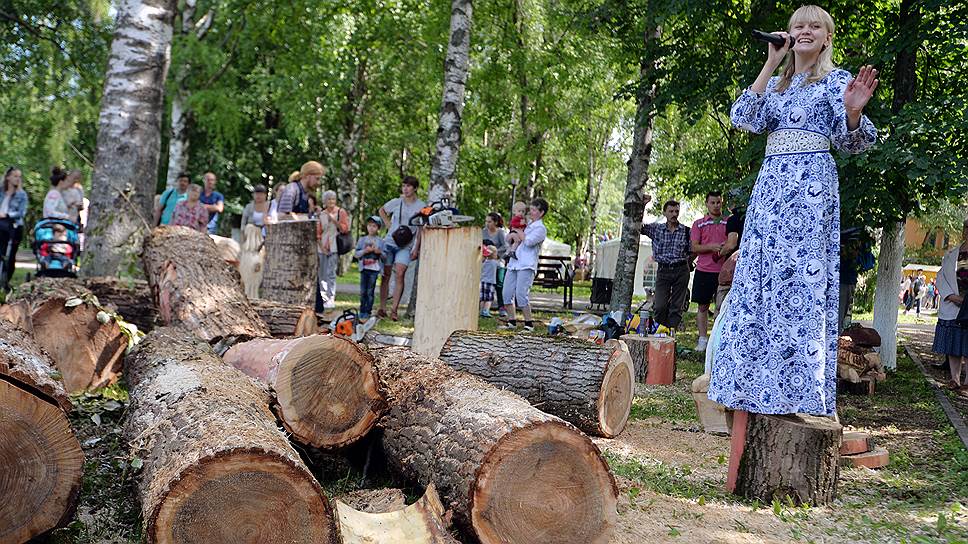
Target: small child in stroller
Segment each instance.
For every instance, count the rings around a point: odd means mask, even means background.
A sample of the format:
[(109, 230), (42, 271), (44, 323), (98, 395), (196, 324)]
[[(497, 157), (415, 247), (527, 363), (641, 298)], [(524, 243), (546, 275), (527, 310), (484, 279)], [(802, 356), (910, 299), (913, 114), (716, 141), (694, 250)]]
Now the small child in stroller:
[(68, 220), (56, 219), (42, 219), (34, 226), (34, 240), (33, 247), (39, 266), (37, 275), (52, 277), (76, 276), (76, 261), (79, 251), (78, 226)]

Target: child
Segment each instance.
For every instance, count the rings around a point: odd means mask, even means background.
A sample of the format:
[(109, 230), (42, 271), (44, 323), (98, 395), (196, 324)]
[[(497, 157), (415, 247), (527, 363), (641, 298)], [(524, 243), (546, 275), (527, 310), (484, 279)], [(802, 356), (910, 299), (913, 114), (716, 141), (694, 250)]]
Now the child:
[(510, 246), (506, 254), (505, 261), (508, 262), (515, 257), (515, 251), (523, 239), (524, 235), (524, 231), (527, 226), (527, 221), (525, 217), (529, 207), (523, 202), (519, 201), (512, 206), (512, 216), (510, 222), (510, 232), (506, 238), (507, 242)]
[(368, 320), (373, 307), (376, 282), (383, 268), (382, 257), (385, 242), (378, 235), (383, 223), (380, 217), (375, 215), (368, 218), (366, 223), (367, 235), (359, 239), (356, 247), (355, 256), (358, 260), (361, 274), (360, 285), (360, 313), (358, 317), (360, 321)]
[(492, 246), (482, 245), (482, 254), (484, 258), (481, 267), (480, 304), (480, 317), (491, 318), (490, 308), (495, 297), (495, 290), (497, 279), (498, 259), (496, 250)]
[(54, 224), (52, 228), (53, 232), (52, 241), (49, 246), (49, 253), (63, 255), (66, 259), (73, 259), (73, 247), (68, 241), (67, 229), (64, 225), (58, 224)]

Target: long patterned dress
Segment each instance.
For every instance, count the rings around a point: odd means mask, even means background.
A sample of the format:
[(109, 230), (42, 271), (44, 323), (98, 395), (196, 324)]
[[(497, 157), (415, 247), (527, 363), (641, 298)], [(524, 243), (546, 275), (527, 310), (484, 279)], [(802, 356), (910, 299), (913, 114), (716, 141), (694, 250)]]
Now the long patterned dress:
[(776, 93), (777, 76), (771, 79), (763, 95), (746, 89), (731, 108), (731, 120), (736, 127), (755, 133), (769, 132), (767, 151), (748, 207), (741, 252), (725, 312), (720, 347), (713, 359), (708, 397), (730, 408), (768, 414), (803, 413), (829, 416), (835, 412), (840, 247), (839, 188), (835, 161), (829, 151), (830, 145), (842, 152), (859, 153), (870, 147), (876, 139), (876, 129), (865, 115), (856, 131), (848, 131), (843, 96), (852, 75), (837, 68), (820, 81), (804, 86), (805, 74), (796, 75), (784, 93)]

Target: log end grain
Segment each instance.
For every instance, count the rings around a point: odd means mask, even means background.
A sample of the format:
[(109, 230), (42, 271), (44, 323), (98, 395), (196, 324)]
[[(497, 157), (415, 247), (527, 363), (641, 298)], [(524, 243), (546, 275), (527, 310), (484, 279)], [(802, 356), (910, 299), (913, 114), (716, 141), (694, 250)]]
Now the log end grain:
[(471, 491), (471, 522), (481, 543), (500, 543), (541, 544), (553, 542), (607, 543), (616, 521), (617, 488), (608, 468), (595, 445), (585, 436), (562, 422), (547, 421), (518, 429), (504, 436), (487, 455), (479, 470)]
[(606, 347), (612, 350), (603, 379), (598, 402), (599, 423), (602, 437), (612, 438), (618, 435), (624, 430), (629, 418), (633, 399), (635, 374), (634, 365), (627, 346), (623, 341), (609, 341)]
[(283, 458), (269, 455), (264, 451), (253, 449), (252, 451), (236, 450), (229, 454), (204, 459), (182, 474), (159, 503), (149, 524), (148, 541), (160, 544), (194, 542), (310, 542), (327, 543), (333, 541), (332, 515), (318, 488), (303, 470), (299, 470)]
[(67, 417), (60, 408), (12, 382), (0, 379), (0, 498), (0, 542), (23, 542), (67, 522), (72, 515), (82, 481), (84, 457), (80, 445), (71, 430)]

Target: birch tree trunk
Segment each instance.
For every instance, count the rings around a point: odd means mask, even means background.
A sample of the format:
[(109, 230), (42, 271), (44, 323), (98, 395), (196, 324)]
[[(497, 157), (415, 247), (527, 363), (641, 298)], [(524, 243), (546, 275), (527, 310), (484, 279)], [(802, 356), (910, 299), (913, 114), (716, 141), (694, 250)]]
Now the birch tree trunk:
[(346, 210), (356, 210), (358, 203), (358, 194), (357, 179), (359, 171), (359, 145), (363, 136), (364, 126), (363, 119), (367, 89), (367, 62), (365, 58), (359, 61), (352, 86), (348, 92), (342, 109), (343, 117), (342, 151), (341, 166), (337, 189), (340, 205)]
[(897, 339), (896, 330), (898, 315), (898, 295), (902, 273), (903, 243), (904, 222), (883, 228), (876, 277), (873, 326), (880, 336), (882, 341), (880, 354), (883, 365), (888, 369), (896, 369), (896, 359)]
[(117, 3), (116, 28), (112, 42), (100, 112), (95, 163), (92, 179), (91, 209), (88, 232), (89, 255), (82, 270), (87, 276), (117, 276), (128, 267), (137, 270), (137, 252), (150, 225), (160, 149), (161, 126), (165, 84), (169, 65), (175, 0), (122, 0)]
[[(628, 173), (624, 199), (624, 210), (620, 246), (613, 283), (612, 296), (609, 307), (610, 311), (620, 310), (629, 311), (634, 290), (635, 267), (637, 262), (641, 227), (644, 210), (644, 189), (648, 179), (648, 171), (652, 148), (654, 111), (653, 105), (657, 90), (654, 74), (655, 67), (652, 61), (645, 57), (640, 65), (640, 84), (631, 156), (628, 161)], [(645, 40), (647, 47), (650, 40), (656, 40), (659, 36), (659, 30), (652, 30), (647, 33)]]
[(432, 162), (428, 200), (434, 202), (452, 196), (456, 175), (456, 170), (461, 140), (461, 127), (465, 90), (469, 69), (469, 50), (472, 19), (472, 0), (451, 0), (450, 36), (444, 67), (444, 85), (434, 157)]

